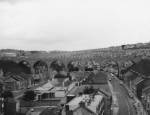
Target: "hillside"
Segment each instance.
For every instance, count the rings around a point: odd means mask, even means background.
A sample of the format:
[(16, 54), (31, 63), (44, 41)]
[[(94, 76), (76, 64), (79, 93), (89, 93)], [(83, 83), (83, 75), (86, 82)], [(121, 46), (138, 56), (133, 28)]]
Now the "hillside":
[(0, 50), (0, 57), (7, 57), (11, 56), (14, 57), (16, 56), (10, 53), (15, 53), (17, 58), (19, 57), (24, 58), (24, 57), (27, 58), (36, 59), (34, 58), (44, 59), (42, 58), (50, 59), (48, 58), (63, 59), (83, 60), (86, 59), (93, 59), (93, 58), (100, 61), (106, 60), (110, 60), (114, 59), (115, 60), (119, 60), (123, 58), (126, 60), (139, 56), (149, 56), (150, 54), (150, 43), (139, 43), (135, 44), (128, 44), (120, 46), (116, 46), (105, 48), (91, 49), (87, 50), (73, 51), (48, 51), (50, 52), (42, 51), (26, 51), (20, 50), (8, 49), (4, 49)]

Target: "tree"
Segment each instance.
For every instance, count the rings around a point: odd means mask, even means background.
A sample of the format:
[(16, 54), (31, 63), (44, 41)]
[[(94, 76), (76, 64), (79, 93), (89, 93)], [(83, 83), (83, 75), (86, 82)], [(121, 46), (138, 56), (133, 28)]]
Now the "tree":
[(71, 60), (67, 65), (68, 70), (70, 73), (73, 69), (73, 65)]
[(10, 91), (5, 91), (2, 93), (2, 97), (4, 97), (4, 99), (11, 98), (13, 98), (14, 97), (12, 92)]
[(85, 87), (84, 91), (82, 92), (85, 94), (91, 94), (95, 92), (96, 90), (92, 87), (94, 86), (89, 86), (91, 87)]
[(93, 71), (93, 68), (85, 66), (85, 71)]
[(62, 71), (65, 67), (64, 63), (61, 62), (57, 60), (54, 60), (51, 64), (50, 66), (52, 69), (57, 71), (58, 72)]
[(31, 101), (34, 100), (36, 95), (34, 91), (32, 90), (31, 90), (24, 92), (23, 99), (23, 100), (27, 101)]
[(70, 61), (67, 66), (69, 72), (74, 71), (79, 71), (79, 68), (73, 64), (73, 61)]

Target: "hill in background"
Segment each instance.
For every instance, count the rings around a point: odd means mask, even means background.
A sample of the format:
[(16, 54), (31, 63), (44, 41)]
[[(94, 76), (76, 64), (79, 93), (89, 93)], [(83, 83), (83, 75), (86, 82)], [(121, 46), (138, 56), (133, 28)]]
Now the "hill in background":
[(95, 59), (100, 58), (101, 60), (112, 59), (116, 59), (116, 60), (121, 58), (122, 57), (128, 58), (138, 56), (148, 55), (149, 57), (150, 43), (138, 43), (136, 44), (129, 44), (118, 46), (116, 46), (105, 48), (92, 49), (76, 51), (48, 51), (50, 52), (44, 51), (26, 51), (22, 50), (8, 49), (4, 49), (0, 50), (0, 57), (8, 57), (27, 58), (32, 58), (30, 59), (37, 58), (41, 59), (50, 58), (67, 59)]

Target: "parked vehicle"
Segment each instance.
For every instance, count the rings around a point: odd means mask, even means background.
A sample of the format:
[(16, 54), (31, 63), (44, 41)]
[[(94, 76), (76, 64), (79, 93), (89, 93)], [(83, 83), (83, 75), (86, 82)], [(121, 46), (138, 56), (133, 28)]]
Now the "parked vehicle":
[(132, 98), (133, 98), (133, 93), (131, 92), (129, 92), (129, 97)]

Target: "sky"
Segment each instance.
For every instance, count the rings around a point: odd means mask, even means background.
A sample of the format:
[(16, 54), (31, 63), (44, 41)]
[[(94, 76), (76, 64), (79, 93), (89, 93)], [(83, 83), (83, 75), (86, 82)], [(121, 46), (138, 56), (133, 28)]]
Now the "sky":
[(119, 45), (125, 44), (136, 43), (141, 43), (150, 42), (150, 0), (0, 0), (0, 48), (3, 49), (10, 48), (14, 49), (33, 50), (44, 50), (48, 51), (53, 50), (65, 50), (70, 51), (79, 50), (100, 48)]

